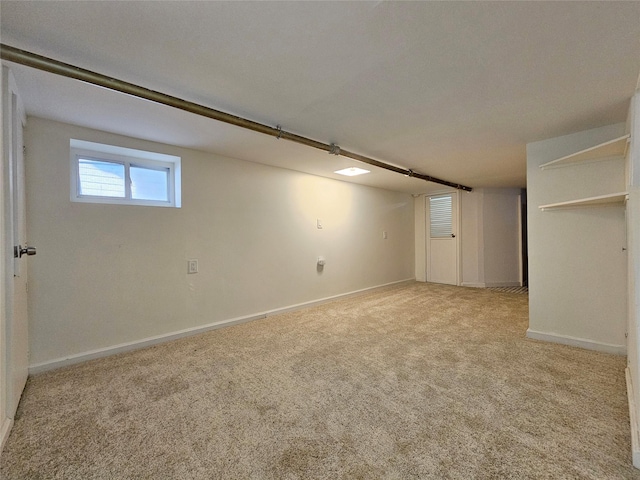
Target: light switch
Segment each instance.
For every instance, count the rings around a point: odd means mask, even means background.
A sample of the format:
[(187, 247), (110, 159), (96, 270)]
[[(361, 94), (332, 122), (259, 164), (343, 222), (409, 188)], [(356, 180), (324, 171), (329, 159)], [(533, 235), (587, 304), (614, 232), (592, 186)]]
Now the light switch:
[(194, 260), (188, 260), (188, 274), (193, 274), (198, 273), (198, 260), (192, 259)]
[(321, 229), (323, 228), (322, 223), (320, 219), (317, 219), (317, 229)]

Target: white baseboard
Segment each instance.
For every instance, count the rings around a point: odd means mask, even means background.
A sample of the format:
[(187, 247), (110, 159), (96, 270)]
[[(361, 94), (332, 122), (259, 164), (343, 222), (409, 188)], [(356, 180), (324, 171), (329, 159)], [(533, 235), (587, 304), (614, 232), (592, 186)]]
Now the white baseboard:
[(522, 286), (522, 282), (488, 282), (486, 283), (485, 284), (486, 288), (503, 287), (518, 287)]
[(2, 421), (2, 425), (0, 431), (0, 456), (4, 448), (6, 442), (9, 436), (11, 429), (13, 425), (13, 419), (5, 418)]
[(40, 363), (34, 364), (29, 366), (29, 374), (32, 375), (95, 359), (135, 350), (178, 339), (206, 332), (207, 331), (260, 319), (266, 318), (266, 314), (261, 314), (234, 318), (209, 324), (151, 337), (98, 349), (88, 351)]
[(535, 340), (539, 340), (566, 345), (618, 355), (627, 355), (627, 350), (625, 345), (618, 345), (610, 344), (579, 338), (556, 334), (550, 333), (540, 332), (528, 329), (526, 333), (527, 337)]
[(640, 443), (637, 419), (636, 403), (634, 399), (634, 392), (630, 370), (627, 366), (625, 371), (628, 399), (630, 421), (631, 439), (632, 461), (635, 468), (640, 468)]
[(220, 321), (200, 326), (151, 337), (76, 354), (35, 364), (29, 365), (29, 374), (32, 375), (95, 359), (148, 347), (154, 345), (167, 342), (221, 328), (240, 324), (268, 317), (274, 315), (319, 305), (333, 301), (372, 292), (392, 286), (416, 281), (412, 278), (340, 294), (310, 301), (249, 315)]
[(468, 282), (464, 282), (460, 285), (464, 287), (481, 288), (507, 287), (518, 287), (522, 286), (522, 282)]

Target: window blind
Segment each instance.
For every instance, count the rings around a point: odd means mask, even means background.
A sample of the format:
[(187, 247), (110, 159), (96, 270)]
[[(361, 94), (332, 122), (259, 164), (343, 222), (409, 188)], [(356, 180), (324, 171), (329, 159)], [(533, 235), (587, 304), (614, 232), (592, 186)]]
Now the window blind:
[(438, 238), (451, 237), (452, 233), (452, 198), (450, 194), (445, 196), (435, 197), (430, 197), (430, 238)]

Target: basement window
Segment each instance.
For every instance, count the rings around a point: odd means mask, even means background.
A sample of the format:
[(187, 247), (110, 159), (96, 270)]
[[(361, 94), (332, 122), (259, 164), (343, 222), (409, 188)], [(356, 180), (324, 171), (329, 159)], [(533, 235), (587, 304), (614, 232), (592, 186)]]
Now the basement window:
[(179, 208), (181, 204), (181, 157), (79, 140), (70, 139), (71, 163), (71, 201), (76, 202), (171, 207)]

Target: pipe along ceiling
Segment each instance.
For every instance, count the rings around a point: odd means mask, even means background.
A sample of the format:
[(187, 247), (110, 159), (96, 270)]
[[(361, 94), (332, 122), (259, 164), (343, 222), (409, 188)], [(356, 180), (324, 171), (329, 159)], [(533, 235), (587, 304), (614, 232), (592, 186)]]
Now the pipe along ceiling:
[(55, 60), (50, 58), (0, 43), (0, 58), (4, 60), (77, 80), (182, 110), (219, 121), (272, 136), (280, 139), (284, 139), (325, 151), (331, 154), (347, 157), (363, 163), (398, 173), (408, 177), (412, 177), (466, 191), (472, 191), (471, 187), (444, 180), (376, 160), (369, 157), (345, 150), (334, 144), (327, 144), (283, 130), (280, 126), (274, 127), (269, 126), (176, 97), (152, 90), (121, 80)]

